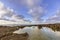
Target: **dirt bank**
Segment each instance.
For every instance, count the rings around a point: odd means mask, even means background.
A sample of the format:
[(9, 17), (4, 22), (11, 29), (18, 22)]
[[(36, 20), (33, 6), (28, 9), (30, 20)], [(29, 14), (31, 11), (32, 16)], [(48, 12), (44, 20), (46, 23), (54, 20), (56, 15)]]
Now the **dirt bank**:
[(27, 33), (21, 34), (13, 34), (13, 31), (18, 30), (17, 27), (0, 27), (0, 40), (27, 40), (28, 36), (28, 34)]

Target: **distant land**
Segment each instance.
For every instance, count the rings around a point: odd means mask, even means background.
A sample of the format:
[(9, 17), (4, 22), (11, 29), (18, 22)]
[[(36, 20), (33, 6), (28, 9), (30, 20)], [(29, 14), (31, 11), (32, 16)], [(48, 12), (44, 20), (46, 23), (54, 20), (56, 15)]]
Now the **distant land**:
[(37, 26), (39, 29), (43, 27), (48, 27), (54, 30), (55, 31), (60, 31), (60, 23), (56, 23), (50, 24), (45, 23), (47, 24), (12, 24), (0, 25), (0, 27), (16, 27), (21, 28), (28, 27)]

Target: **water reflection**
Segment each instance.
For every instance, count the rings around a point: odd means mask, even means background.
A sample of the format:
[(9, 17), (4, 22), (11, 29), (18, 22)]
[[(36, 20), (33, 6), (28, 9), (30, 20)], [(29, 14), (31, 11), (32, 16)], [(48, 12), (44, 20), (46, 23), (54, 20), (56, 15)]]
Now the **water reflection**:
[(40, 28), (42, 29), (38, 29), (37, 26), (33, 26), (31, 27), (26, 27), (22, 29), (16, 30), (18, 31), (12, 32), (15, 33), (19, 34), (26, 33), (26, 31), (29, 35), (29, 36), (28, 40), (60, 40), (60, 32), (56, 31), (55, 33), (52, 29), (45, 27)]

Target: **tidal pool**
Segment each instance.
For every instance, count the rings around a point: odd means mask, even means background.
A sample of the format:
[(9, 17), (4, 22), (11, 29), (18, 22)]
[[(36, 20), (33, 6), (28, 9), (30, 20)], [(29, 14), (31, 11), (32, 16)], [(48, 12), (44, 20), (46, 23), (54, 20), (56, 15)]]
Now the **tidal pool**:
[(58, 31), (54, 31), (51, 29), (47, 27), (43, 27), (40, 29), (39, 30), (37, 26), (33, 26), (31, 27), (26, 27), (22, 29), (20, 29), (16, 31), (12, 32), (15, 33), (20, 34), (24, 33), (28, 33), (29, 36), (28, 40), (60, 40), (60, 32)]

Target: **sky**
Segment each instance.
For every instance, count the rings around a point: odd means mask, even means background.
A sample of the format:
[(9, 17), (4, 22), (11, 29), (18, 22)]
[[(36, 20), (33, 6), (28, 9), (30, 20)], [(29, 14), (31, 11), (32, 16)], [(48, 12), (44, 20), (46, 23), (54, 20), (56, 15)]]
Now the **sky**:
[(23, 23), (28, 23), (33, 22), (37, 23), (35, 22), (40, 23), (58, 23), (59, 22), (60, 24), (60, 0), (0, 0), (0, 24), (6, 24), (11, 23), (12, 24), (16, 23), (18, 24), (21, 23), (19, 24)]

